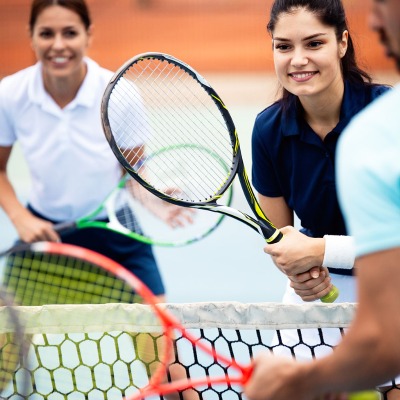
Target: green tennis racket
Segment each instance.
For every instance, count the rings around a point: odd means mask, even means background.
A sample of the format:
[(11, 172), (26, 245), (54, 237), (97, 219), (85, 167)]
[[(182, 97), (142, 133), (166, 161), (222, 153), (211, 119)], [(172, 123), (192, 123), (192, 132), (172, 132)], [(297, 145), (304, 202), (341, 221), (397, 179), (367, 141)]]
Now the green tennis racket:
[[(88, 215), (74, 221), (63, 222), (54, 226), (55, 230), (61, 235), (77, 229), (94, 228), (106, 229), (123, 234), (134, 239), (148, 244), (169, 247), (188, 245), (196, 242), (206, 237), (216, 230), (221, 223), (224, 216), (220, 214), (213, 214), (201, 211), (190, 211), (186, 208), (171, 204), (152, 194), (131, 178), (129, 174), (125, 174), (116, 188), (112, 191), (98, 208)], [(213, 159), (216, 164), (227, 171), (228, 167), (220, 157), (214, 151), (202, 146), (172, 146), (160, 149), (146, 159), (147, 167), (152, 168), (169, 157), (187, 157), (188, 153), (193, 151)], [(233, 191), (231, 187), (222, 200), (228, 207), (231, 203), (233, 198)], [(171, 164), (168, 173), (173, 174), (178, 172), (171, 169), (175, 166)], [(182, 183), (178, 189), (182, 191), (186, 190)], [(170, 191), (177, 190), (175, 186), (171, 184)]]

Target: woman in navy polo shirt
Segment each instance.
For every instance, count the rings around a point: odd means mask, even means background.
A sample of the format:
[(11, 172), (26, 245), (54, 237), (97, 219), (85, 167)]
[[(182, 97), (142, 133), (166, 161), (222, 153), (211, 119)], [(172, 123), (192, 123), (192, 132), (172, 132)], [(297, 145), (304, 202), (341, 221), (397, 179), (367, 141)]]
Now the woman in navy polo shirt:
[[(346, 229), (338, 204), (335, 183), (335, 151), (338, 138), (352, 117), (382, 93), (389, 89), (385, 86), (371, 84), (371, 77), (357, 66), (353, 44), (347, 25), (344, 9), (340, 0), (276, 0), (272, 6), (268, 30), (272, 37), (275, 70), (283, 91), (281, 98), (257, 116), (252, 137), (253, 184), (259, 195), (260, 203), (265, 213), (284, 234), (284, 238), (280, 243), (265, 246), (265, 252), (271, 255), (275, 264), (290, 278), (283, 302), (297, 303), (319, 299), (328, 293), (334, 284), (340, 291), (338, 302), (356, 301), (353, 273), (354, 255), (352, 238), (347, 236)], [(286, 332), (287, 344), (299, 342), (297, 334), (290, 336), (292, 332)], [(294, 228), (295, 215), (300, 219), (301, 231)], [(331, 344), (335, 344), (339, 337), (335, 337)]]

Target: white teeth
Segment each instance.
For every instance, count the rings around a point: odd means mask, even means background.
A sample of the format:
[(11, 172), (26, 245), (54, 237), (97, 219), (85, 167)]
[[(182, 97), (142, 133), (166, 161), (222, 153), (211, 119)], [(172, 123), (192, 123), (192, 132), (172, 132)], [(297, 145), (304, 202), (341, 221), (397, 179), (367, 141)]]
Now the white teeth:
[(314, 75), (314, 73), (300, 73), (296, 74), (291, 74), (294, 78), (301, 79), (303, 79), (308, 77)]
[(63, 63), (67, 61), (67, 58), (65, 57), (54, 57), (53, 60), (54, 62), (59, 63)]

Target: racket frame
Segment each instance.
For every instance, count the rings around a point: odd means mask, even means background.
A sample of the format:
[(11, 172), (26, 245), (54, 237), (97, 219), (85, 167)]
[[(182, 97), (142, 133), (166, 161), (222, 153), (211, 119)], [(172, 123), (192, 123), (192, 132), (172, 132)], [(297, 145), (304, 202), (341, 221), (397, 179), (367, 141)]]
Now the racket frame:
[[(281, 233), (264, 214), (255, 196), (246, 173), (241, 153), (240, 145), (236, 129), (232, 118), (223, 102), (216, 92), (200, 74), (187, 64), (168, 54), (152, 52), (147, 52), (135, 56), (122, 65), (113, 76), (106, 88), (102, 99), (101, 110), (103, 129), (107, 140), (116, 157), (125, 170), (144, 187), (159, 198), (176, 205), (212, 211), (226, 215), (245, 223), (264, 237), (267, 243), (276, 243), (283, 237)], [(176, 198), (157, 190), (138, 174), (136, 170), (131, 166), (122, 153), (114, 138), (109, 120), (108, 109), (109, 100), (115, 85), (130, 67), (137, 62), (145, 59), (157, 59), (171, 63), (185, 71), (195, 79), (209, 95), (219, 110), (227, 126), (233, 150), (233, 158), (231, 167), (225, 181), (212, 197), (204, 201), (188, 201)], [(217, 201), (232, 184), (238, 174), (240, 183), (249, 205), (257, 219), (233, 208), (218, 204)]]

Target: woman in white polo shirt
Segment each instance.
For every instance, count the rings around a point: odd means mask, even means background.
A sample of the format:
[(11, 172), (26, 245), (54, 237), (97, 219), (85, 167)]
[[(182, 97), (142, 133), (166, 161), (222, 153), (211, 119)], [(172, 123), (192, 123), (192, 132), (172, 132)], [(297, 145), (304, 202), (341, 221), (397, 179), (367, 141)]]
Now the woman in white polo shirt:
[[(117, 234), (100, 229), (86, 229), (65, 235), (61, 238), (53, 229), (53, 223), (74, 220), (87, 214), (98, 206), (119, 181), (122, 171), (106, 140), (101, 126), (100, 103), (106, 85), (112, 76), (112, 72), (101, 67), (85, 55), (92, 36), (92, 27), (89, 12), (84, 0), (59, 1), (49, 0), (33, 0), (29, 23), (32, 47), (38, 60), (36, 64), (3, 79), (0, 84), (0, 204), (5, 211), (17, 230), (20, 240), (30, 242), (41, 240), (61, 241), (86, 247), (102, 253), (119, 262), (132, 271), (149, 286), (154, 293), (164, 300), (164, 286), (151, 247)], [(18, 140), (28, 165), (32, 181), (32, 185), (27, 208), (19, 201), (6, 173), (7, 164), (12, 148)]]

